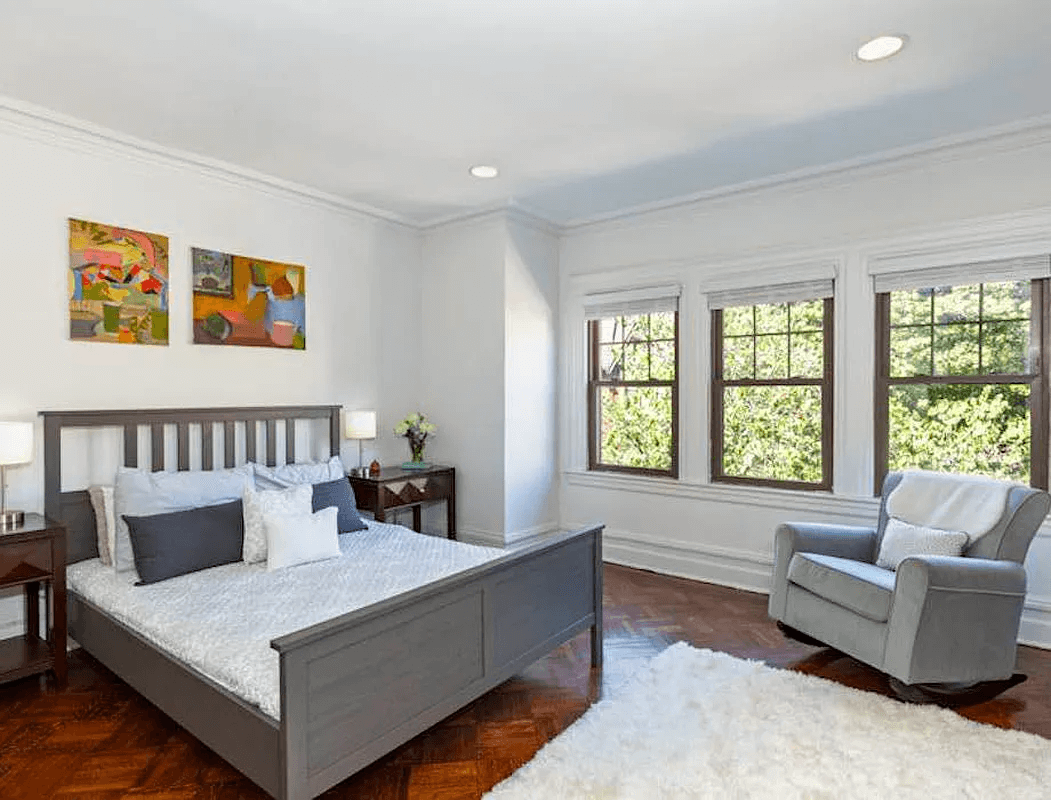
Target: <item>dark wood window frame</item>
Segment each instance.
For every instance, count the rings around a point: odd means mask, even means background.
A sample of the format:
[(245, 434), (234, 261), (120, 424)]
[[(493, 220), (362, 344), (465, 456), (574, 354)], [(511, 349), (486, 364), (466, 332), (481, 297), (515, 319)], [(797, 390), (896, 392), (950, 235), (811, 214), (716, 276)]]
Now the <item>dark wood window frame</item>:
[[(670, 380), (631, 381), (603, 379), (601, 373), (599, 342), (599, 327), (601, 320), (588, 320), (589, 359), (588, 366), (588, 468), (592, 471), (604, 471), (640, 475), (679, 478), (679, 413), (680, 337), (679, 314), (677, 310), (672, 312), (674, 321), (674, 378)], [(666, 470), (603, 463), (599, 461), (599, 434), (601, 421), (599, 417), (599, 394), (603, 388), (611, 387), (636, 388), (648, 386), (670, 387), (672, 398), (671, 421), (671, 449), (670, 468)]]
[[(823, 311), (823, 369), (821, 378), (736, 379), (730, 380), (723, 378), (723, 309), (713, 309), (711, 323), (712, 356), (711, 451), (711, 473), (713, 482), (798, 490), (831, 491), (833, 475), (833, 415), (834, 299), (826, 296)], [(821, 406), (822, 426), (821, 444), (822, 452), (822, 477), (821, 482), (789, 481), (728, 475), (723, 471), (723, 447), (724, 397), (726, 388), (738, 386), (770, 387), (783, 386), (819, 386), (822, 390)], [(755, 305), (768, 305), (772, 303), (756, 303)]]
[[(1028, 385), (1030, 389), (1030, 425), (1031, 433), (1030, 456), (1030, 482), (1033, 487), (1048, 489), (1049, 431), (1049, 396), (1046, 364), (1051, 352), (1051, 326), (1047, 318), (1051, 293), (1051, 279), (1031, 280), (1030, 342), (1034, 371), (1029, 373), (1004, 374), (943, 375), (890, 377), (891, 292), (876, 293), (875, 308), (874, 482), (873, 493), (879, 495), (889, 468), (889, 397), (891, 387), (911, 384)], [(967, 285), (974, 282), (962, 280), (957, 285)]]

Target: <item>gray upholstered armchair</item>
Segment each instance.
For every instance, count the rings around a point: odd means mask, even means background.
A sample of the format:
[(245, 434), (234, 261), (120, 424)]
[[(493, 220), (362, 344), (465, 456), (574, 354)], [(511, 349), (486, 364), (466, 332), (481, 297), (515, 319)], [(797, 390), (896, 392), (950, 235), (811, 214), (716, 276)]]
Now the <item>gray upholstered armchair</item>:
[(902, 473), (890, 473), (885, 481), (876, 527), (864, 527), (786, 522), (778, 527), (775, 538), (773, 579), (768, 611), (788, 635), (830, 646), (888, 674), (896, 688), (935, 684), (935, 692), (1011, 679), (1015, 666), (1017, 633), (1026, 590), (1025, 556), (1032, 539), (1051, 507), (1049, 493), (1026, 487), (1000, 484), (999, 503), (989, 518), (990, 530), (965, 544), (961, 556), (915, 555), (903, 558), (894, 572), (875, 564), (888, 523), (888, 498), (902, 480)]

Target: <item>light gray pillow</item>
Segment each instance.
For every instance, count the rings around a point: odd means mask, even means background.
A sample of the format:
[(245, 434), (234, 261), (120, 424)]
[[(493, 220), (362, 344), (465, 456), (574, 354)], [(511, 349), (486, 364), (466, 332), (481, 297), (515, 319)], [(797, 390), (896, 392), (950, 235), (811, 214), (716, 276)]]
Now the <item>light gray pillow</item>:
[(960, 556), (968, 542), (968, 534), (961, 531), (954, 531), (918, 526), (892, 517), (888, 519), (877, 559), (876, 565), (885, 569), (896, 570), (902, 560), (910, 556), (921, 555)]
[(322, 462), (296, 463), (272, 467), (257, 463), (253, 465), (255, 473), (255, 488), (262, 490), (287, 488), (294, 485), (321, 483), (347, 477), (340, 456), (332, 456), (329, 460)]
[(118, 470), (115, 483), (114, 496), (116, 524), (114, 567), (119, 572), (135, 570), (133, 554), (128, 527), (122, 516), (145, 516), (217, 504), (224, 501), (241, 500), (246, 487), (252, 486), (254, 469), (248, 464), (233, 469), (210, 471), (158, 472), (124, 468)]
[(306, 516), (312, 513), (312, 486), (308, 484), (301, 484), (284, 489), (255, 490), (250, 487), (246, 488), (243, 496), (244, 510), (244, 535), (242, 557), (246, 563), (255, 563), (267, 560), (267, 541), (264, 520), (267, 516), (278, 514)]

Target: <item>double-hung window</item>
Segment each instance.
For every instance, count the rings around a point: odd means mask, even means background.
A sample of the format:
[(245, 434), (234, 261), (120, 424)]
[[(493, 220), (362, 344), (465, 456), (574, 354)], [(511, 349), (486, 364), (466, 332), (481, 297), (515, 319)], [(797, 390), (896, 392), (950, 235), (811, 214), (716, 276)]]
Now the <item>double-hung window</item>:
[(678, 477), (678, 309), (679, 287), (654, 287), (586, 297), (585, 302), (589, 347), (588, 370), (588, 457), (590, 469)]
[(832, 489), (833, 368), (833, 281), (819, 280), (760, 289), (717, 292), (708, 296), (712, 315), (712, 412), (711, 439), (712, 481), (800, 489)]
[(979, 474), (1048, 487), (1048, 393), (1047, 389), (1049, 258), (1042, 257), (876, 275), (875, 486), (877, 493), (888, 470), (915, 468), (947, 472)]

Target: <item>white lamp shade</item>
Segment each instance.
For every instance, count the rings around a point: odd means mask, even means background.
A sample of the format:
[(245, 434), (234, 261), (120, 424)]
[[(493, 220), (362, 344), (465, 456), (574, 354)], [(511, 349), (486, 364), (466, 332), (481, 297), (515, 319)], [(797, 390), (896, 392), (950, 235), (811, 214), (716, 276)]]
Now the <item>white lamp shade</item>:
[(0, 465), (10, 465), (27, 463), (31, 461), (33, 456), (34, 434), (34, 425), (30, 422), (7, 421), (9, 422), (0, 422)]
[(375, 439), (377, 434), (377, 420), (375, 411), (350, 411), (345, 414), (345, 436), (349, 439)]

